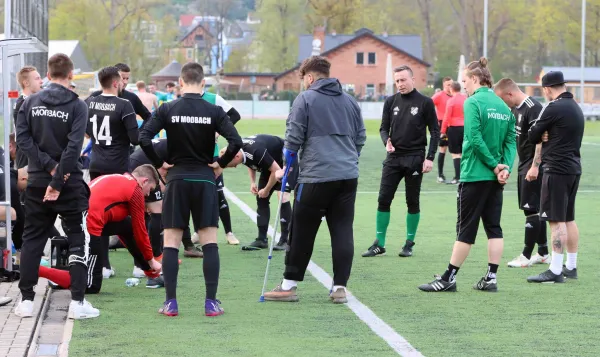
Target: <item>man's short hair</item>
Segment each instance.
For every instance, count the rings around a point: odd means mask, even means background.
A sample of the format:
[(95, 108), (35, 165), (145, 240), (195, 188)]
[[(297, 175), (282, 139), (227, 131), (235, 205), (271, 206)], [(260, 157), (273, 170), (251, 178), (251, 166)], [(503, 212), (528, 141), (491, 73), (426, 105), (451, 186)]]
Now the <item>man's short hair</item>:
[(403, 65), (398, 67), (397, 66), (394, 70), (394, 73), (397, 73), (403, 71), (408, 71), (411, 77), (414, 75), (412, 69), (407, 65)]
[(460, 92), (462, 88), (459, 82), (455, 81), (453, 81), (451, 88), (453, 92)]
[(331, 64), (328, 59), (322, 56), (311, 56), (303, 61), (299, 69), (300, 77), (303, 78), (307, 74), (311, 72), (322, 76), (326, 78), (330, 76), (330, 72)]
[(133, 170), (132, 174), (138, 177), (148, 178), (148, 180), (153, 182), (154, 184), (158, 185), (159, 183), (159, 178), (157, 170), (151, 165), (149, 164), (139, 165), (135, 170)]
[(98, 73), (98, 79), (103, 89), (110, 89), (114, 80), (120, 81), (121, 77), (118, 68), (113, 66), (109, 66), (101, 69)]
[[(189, 85), (200, 84), (204, 78), (204, 74), (203, 67), (198, 63), (194, 62), (190, 62), (185, 64), (182, 68), (180, 76), (184, 83)], [(173, 88), (175, 86), (174, 83), (171, 83)], [(169, 87), (169, 84), (166, 85)]]
[(24, 81), (28, 79), (30, 73), (38, 70), (33, 66), (25, 66), (21, 68), (17, 74), (17, 81), (21, 88), (23, 89), (25, 88)]
[(144, 81), (139, 81), (137, 82), (136, 83), (136, 87), (139, 89), (137, 90), (144, 89), (146, 88), (146, 85)]
[(48, 63), (48, 72), (51, 79), (68, 79), (70, 73), (73, 71), (74, 67), (73, 63), (69, 57), (65, 54), (61, 53), (57, 53), (49, 58)]
[(118, 63), (114, 65), (120, 72), (124, 72), (127, 73), (131, 72), (131, 70), (129, 66), (127, 64), (123, 63)]
[(171, 88), (176, 86), (174, 82), (168, 82), (167, 84), (166, 82), (166, 87)]
[(442, 79), (442, 83), (444, 83), (448, 81), (453, 81), (453, 79), (451, 77), (447, 76)]
[(519, 88), (518, 86), (512, 79), (508, 78), (503, 78), (497, 82), (494, 86), (494, 90), (501, 92), (504, 92), (510, 90), (518, 90)]

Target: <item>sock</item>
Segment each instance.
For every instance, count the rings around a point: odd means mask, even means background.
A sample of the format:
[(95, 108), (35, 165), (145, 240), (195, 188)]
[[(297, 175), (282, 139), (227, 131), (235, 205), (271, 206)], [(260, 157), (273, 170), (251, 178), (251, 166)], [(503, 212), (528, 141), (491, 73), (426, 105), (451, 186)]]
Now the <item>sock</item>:
[(283, 281), (281, 285), (281, 288), (284, 290), (289, 290), (294, 287), (298, 287), (297, 286), (298, 281), (292, 280), (283, 279)]
[(385, 212), (377, 210), (376, 219), (376, 238), (378, 241), (378, 246), (384, 248), (385, 244), (387, 230), (390, 220), (390, 211)]
[(460, 180), (460, 172), (461, 158), (454, 158), (453, 160), (455, 172), (455, 176), (454, 177), (458, 180)]
[(69, 289), (71, 284), (71, 280), (69, 271), (58, 269), (51, 268), (40, 266), (39, 271), (39, 277), (48, 279), (56, 284), (62, 288)]
[(345, 291), (346, 291), (346, 287), (344, 286), (338, 285), (334, 285), (332, 289), (333, 293), (334, 292), (341, 288)]
[(552, 258), (550, 266), (550, 270), (556, 275), (558, 275), (562, 273), (562, 269), (563, 259), (564, 254), (557, 253), (553, 251), (552, 254)]
[(545, 256), (549, 254), (547, 243), (547, 226), (546, 222), (540, 222), (540, 228), (538, 237), (536, 241), (538, 245), (538, 254), (542, 256)]
[(204, 254), (203, 263), (203, 271), (205, 280), (206, 294), (206, 299), (215, 300), (218, 286), (220, 266), (220, 262), (218, 249), (218, 245), (215, 243), (208, 243), (210, 244), (203, 245), (202, 248)]
[(487, 271), (485, 280), (488, 281), (489, 281), (496, 278), (497, 271), (499, 266), (498, 264), (488, 263), (488, 271)]
[(441, 279), (447, 282), (450, 282), (454, 280), (460, 268), (461, 267), (457, 267), (451, 264), (449, 264), (447, 269), (443, 275), (442, 275)]
[(228, 203), (224, 195), (223, 191), (219, 191), (219, 196), (220, 202), (219, 207), (219, 216), (226, 234), (232, 232), (232, 228), (230, 212)]
[(158, 257), (162, 254), (163, 246), (163, 239), (161, 235), (162, 228), (162, 224), (161, 220), (162, 216), (161, 214), (156, 214), (150, 213), (150, 219), (148, 231), (151, 245), (154, 257)]
[(444, 176), (443, 175), (443, 170), (445, 155), (445, 153), (438, 153), (438, 177)]
[(289, 202), (283, 202), (281, 208), (280, 215), (281, 233), (280, 242), (287, 241), (289, 233), (289, 224), (291, 219), (292, 213), (291, 203)]
[(105, 254), (104, 255), (103, 261), (102, 263), (104, 268), (109, 269), (111, 269), (109, 258), (109, 241), (110, 237), (108, 236), (102, 236), (100, 237), (101, 241), (101, 248)]
[(163, 251), (163, 258), (162, 265), (164, 282), (165, 286), (166, 296), (166, 300), (176, 299), (177, 280), (179, 267), (178, 260), (179, 249), (174, 248), (170, 247), (165, 247)]
[(412, 241), (415, 239), (418, 226), (420, 218), (420, 213), (413, 213), (415, 214), (408, 213), (406, 217), (407, 235), (407, 240)]
[(532, 215), (526, 217), (524, 247), (522, 254), (528, 259), (530, 259), (537, 239), (538, 239), (540, 228), (542, 223), (545, 224), (544, 222), (540, 222), (538, 215)]
[(566, 268), (570, 270), (571, 270), (576, 268), (577, 258), (577, 253), (568, 253), (567, 251), (567, 255)]
[(258, 239), (261, 240), (265, 241), (269, 240), (267, 238), (268, 226), (259, 226), (258, 229), (259, 233), (258, 234)]

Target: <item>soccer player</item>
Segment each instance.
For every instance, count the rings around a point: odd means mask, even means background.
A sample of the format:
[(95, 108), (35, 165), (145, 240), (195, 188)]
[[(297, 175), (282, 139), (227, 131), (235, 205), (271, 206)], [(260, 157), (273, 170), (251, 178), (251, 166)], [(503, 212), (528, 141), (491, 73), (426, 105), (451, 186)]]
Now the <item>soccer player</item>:
[(159, 105), (177, 99), (175, 95), (175, 89), (176, 85), (172, 82), (168, 82), (166, 85), (166, 93), (157, 91), (156, 91), (154, 87), (154, 92), (153, 92), (157, 97)]
[(28, 97), (20, 108), (17, 121), (17, 143), (28, 158), (28, 185), (26, 190), (25, 207), (27, 217), (24, 230), (20, 269), (21, 275), (19, 286), (23, 298), (15, 310), (16, 315), (22, 317), (31, 317), (33, 313), (33, 299), (35, 295), (33, 288), (37, 284), (39, 267), (44, 247), (48, 239), (47, 232), (54, 224), (58, 214), (64, 221), (69, 247), (69, 259), (72, 300), (69, 307), (68, 317), (74, 319), (91, 318), (99, 316), (99, 311), (84, 299), (87, 270), (88, 240), (85, 224), (85, 218), (88, 209), (89, 189), (83, 178), (79, 158), (88, 119), (88, 112), (86, 104), (78, 98), (77, 94), (67, 89), (73, 76), (73, 63), (67, 55), (59, 53), (52, 56), (48, 61), (48, 75), (50, 82), (46, 89)]
[[(551, 229), (552, 245), (552, 257), (549, 269), (536, 276), (529, 277), (527, 281), (538, 283), (563, 283), (565, 277), (569, 279), (577, 279), (577, 256), (579, 237), (579, 233), (575, 218), (575, 201), (582, 169), (580, 152), (585, 123), (582, 110), (566, 87), (563, 73), (558, 71), (550, 71), (542, 77), (542, 84), (544, 95), (550, 102), (541, 112), (538, 118), (529, 129), (529, 139), (532, 144), (539, 144), (547, 132), (547, 140), (542, 145), (542, 152), (543, 174), (541, 191), (540, 214), (541, 221), (548, 221)], [(565, 245), (567, 250), (567, 264), (563, 266), (563, 257)]]
[[(421, 94), (414, 87), (414, 79), (412, 69), (407, 66), (399, 66), (394, 71), (394, 79), (399, 92), (386, 99), (383, 110), (380, 134), (387, 153), (383, 166), (376, 219), (376, 240), (361, 256), (370, 257), (384, 255), (386, 251), (385, 246), (387, 229), (390, 221), (390, 215), (391, 205), (400, 181), (405, 180), (407, 212), (406, 220), (407, 228), (407, 240), (398, 256), (405, 257), (411, 257), (420, 217), (420, 192), (423, 174), (431, 171), (440, 135), (433, 100)], [(430, 134), (429, 148), (426, 154), (425, 148), (427, 141), (427, 128)]]
[(146, 91), (146, 85), (144, 81), (139, 81), (135, 83), (138, 90), (137, 94), (140, 99), (146, 108), (151, 112), (158, 108), (158, 103), (157, 96), (154, 94)]
[[(202, 98), (205, 83), (203, 68), (199, 63), (187, 63), (182, 68), (179, 82), (184, 93), (182, 98), (161, 105), (152, 118), (142, 129), (140, 135), (140, 146), (162, 175), (168, 172), (163, 208), (164, 242), (163, 263), (163, 275), (165, 282), (166, 300), (159, 313), (169, 316), (176, 316), (178, 312), (176, 292), (178, 269), (178, 256), (183, 230), (188, 226), (191, 212), (195, 230), (199, 236), (204, 255), (203, 268), (206, 289), (205, 312), (206, 316), (217, 316), (223, 314), (223, 310), (216, 298), (220, 267), (217, 241), (218, 213), (216, 179), (242, 146), (242, 140), (226, 113), (221, 107), (211, 104)], [(168, 155), (166, 162), (156, 154), (151, 139), (164, 127), (168, 137), (167, 149)], [(227, 152), (214, 164), (214, 139), (217, 132), (226, 138), (229, 144)]]
[[(164, 193), (164, 187), (157, 185), (155, 189), (146, 197), (146, 208), (149, 213), (149, 218), (148, 229), (152, 246), (154, 257), (162, 259), (163, 241), (161, 233), (162, 231), (162, 204)], [(184, 257), (197, 258), (203, 257), (203, 252), (192, 243), (189, 227), (184, 230), (182, 240), (184, 248)], [(130, 173), (138, 167), (145, 164), (152, 164), (142, 149), (138, 147), (130, 157)], [(152, 143), (157, 154), (163, 161), (166, 161), (168, 156), (167, 147), (167, 138), (153, 139)], [(141, 277), (142, 272), (134, 268), (134, 277)]]
[(457, 82), (452, 82), (452, 97), (448, 100), (444, 117), (441, 127), (441, 140), (446, 138), (448, 142), (448, 148), (452, 156), (455, 171), (455, 175), (450, 184), (457, 184), (460, 179), (460, 164), (461, 160), (464, 131), (464, 115), (463, 106), (466, 99), (466, 96), (461, 93), (461, 85)]
[[(447, 101), (452, 97), (452, 85), (453, 81), (451, 77), (444, 77), (442, 81), (443, 86), (443, 90), (436, 92), (432, 98), (435, 108), (438, 120), (438, 127), (441, 127), (444, 116), (446, 112)], [(442, 138), (439, 141), (438, 168), (438, 176), (437, 183), (445, 183), (446, 179), (443, 173), (445, 155), (448, 145), (448, 138)]]
[(456, 275), (467, 257), (474, 243), (481, 219), (488, 238), (488, 271), (472, 288), (482, 291), (497, 291), (497, 271), (503, 252), (503, 237), (500, 223), (503, 201), (503, 187), (510, 173), (510, 166), (514, 161), (516, 149), (515, 119), (508, 107), (492, 90), (492, 77), (487, 65), (487, 59), (483, 57), (478, 61), (474, 61), (468, 64), (464, 71), (463, 82), (466, 90), (470, 96), (465, 102), (464, 107), (465, 120), (463, 154), (461, 165), (461, 181), (458, 187), (457, 210), (457, 237), (448, 268), (441, 277), (436, 275), (434, 281), (419, 286), (420, 290), (428, 292), (456, 291)]
[[(528, 267), (535, 264), (550, 263), (550, 257), (548, 253), (546, 223), (540, 220), (539, 213), (543, 166), (541, 164), (541, 156), (542, 144), (532, 144), (528, 139), (529, 129), (542, 110), (542, 106), (538, 101), (522, 92), (514, 81), (508, 78), (503, 78), (494, 87), (495, 93), (511, 108), (516, 119), (517, 151), (519, 159), (518, 174), (518, 205), (525, 215), (525, 222), (524, 247), (522, 252), (519, 256), (508, 263), (508, 267)], [(532, 256), (533, 250), (537, 242), (538, 248), (536, 255)]]
[[(102, 262), (102, 255), (106, 253), (101, 248), (101, 240), (103, 236), (118, 235), (133, 257), (137, 264), (141, 266), (146, 276), (150, 278), (158, 278), (162, 265), (154, 259), (145, 225), (145, 213), (144, 198), (158, 185), (159, 179), (155, 169), (150, 165), (142, 165), (131, 173), (107, 175), (102, 176), (90, 182), (90, 205), (87, 217), (87, 228), (90, 234), (90, 252), (87, 265), (88, 276), (86, 294), (96, 294), (100, 292), (103, 279)], [(50, 280), (64, 288), (70, 288), (71, 282), (68, 273), (59, 269), (48, 268), (40, 266), (39, 276)]]
[[(241, 164), (247, 165), (250, 178), (250, 190), (257, 198), (257, 216), (258, 238), (244, 249), (248, 250), (268, 248), (267, 234), (270, 220), (270, 197), (275, 190), (280, 200), (281, 183), (277, 179), (276, 174), (283, 166), (283, 158), (284, 140), (277, 136), (262, 134), (244, 138), (242, 148), (228, 165), (228, 167), (236, 167)], [(291, 203), (289, 202), (291, 189), (295, 186), (298, 174), (298, 163), (294, 162), (289, 173), (282, 203), (280, 216), (281, 230), (281, 235), (278, 243), (274, 246), (273, 250), (286, 250), (292, 211)], [(257, 186), (256, 182), (256, 172), (261, 172)], [(221, 157), (226, 151), (225, 147), (221, 151)]]
[(335, 303), (347, 303), (346, 288), (351, 272), (354, 251), (353, 230), (355, 203), (359, 173), (358, 162), (359, 156), (366, 139), (365, 128), (360, 109), (355, 99), (342, 91), (342, 86), (337, 79), (329, 77), (331, 64), (325, 57), (313, 56), (304, 60), (299, 71), (306, 90), (300, 93), (294, 101), (290, 114), (286, 123), (285, 148), (285, 162), (289, 163), (299, 150), (301, 154), (299, 163), (300, 169), (295, 197), (289, 241), (289, 248), (286, 253), (284, 278), (281, 284), (271, 291), (264, 294), (265, 300), (294, 302), (299, 300), (296, 292), (298, 282), (303, 280), (313, 250), (314, 242), (324, 215), (326, 218), (331, 238), (334, 278), (330, 299)]
[[(18, 98), (15, 104), (13, 115), (14, 124), (16, 129), (19, 109), (27, 97), (42, 90), (43, 80), (35, 67), (31, 66), (22, 67), (17, 74), (17, 81), (22, 89), (22, 93)], [(18, 146), (17, 146), (15, 162), (17, 169), (27, 166), (27, 156), (22, 152)]]

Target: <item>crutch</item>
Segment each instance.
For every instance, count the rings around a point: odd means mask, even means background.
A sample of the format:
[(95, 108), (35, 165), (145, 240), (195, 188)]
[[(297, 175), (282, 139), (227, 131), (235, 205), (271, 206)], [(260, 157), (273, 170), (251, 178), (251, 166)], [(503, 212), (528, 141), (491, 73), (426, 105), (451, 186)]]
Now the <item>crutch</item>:
[(272, 237), (270, 245), (264, 280), (261, 294), (259, 302), (265, 302), (264, 294), (266, 287), (268, 276), (269, 269), (275, 240), (277, 235), (278, 223), (280, 219), (280, 212), (287, 182), (288, 175), (291, 168), (296, 157), (296, 153), (288, 150), (284, 150), (286, 161), (286, 167), (282, 178), (280, 195), (277, 209), (275, 217), (274, 231)]

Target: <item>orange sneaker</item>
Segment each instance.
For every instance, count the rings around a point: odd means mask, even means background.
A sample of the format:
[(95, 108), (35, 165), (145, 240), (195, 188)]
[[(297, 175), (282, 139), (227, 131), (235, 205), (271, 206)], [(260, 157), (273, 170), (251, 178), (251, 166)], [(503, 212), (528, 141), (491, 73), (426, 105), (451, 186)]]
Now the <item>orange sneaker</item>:
[(300, 300), (299, 299), (296, 293), (297, 287), (293, 287), (288, 290), (284, 290), (279, 284), (276, 288), (269, 292), (266, 292), (264, 295), (265, 300), (270, 301), (296, 302)]

